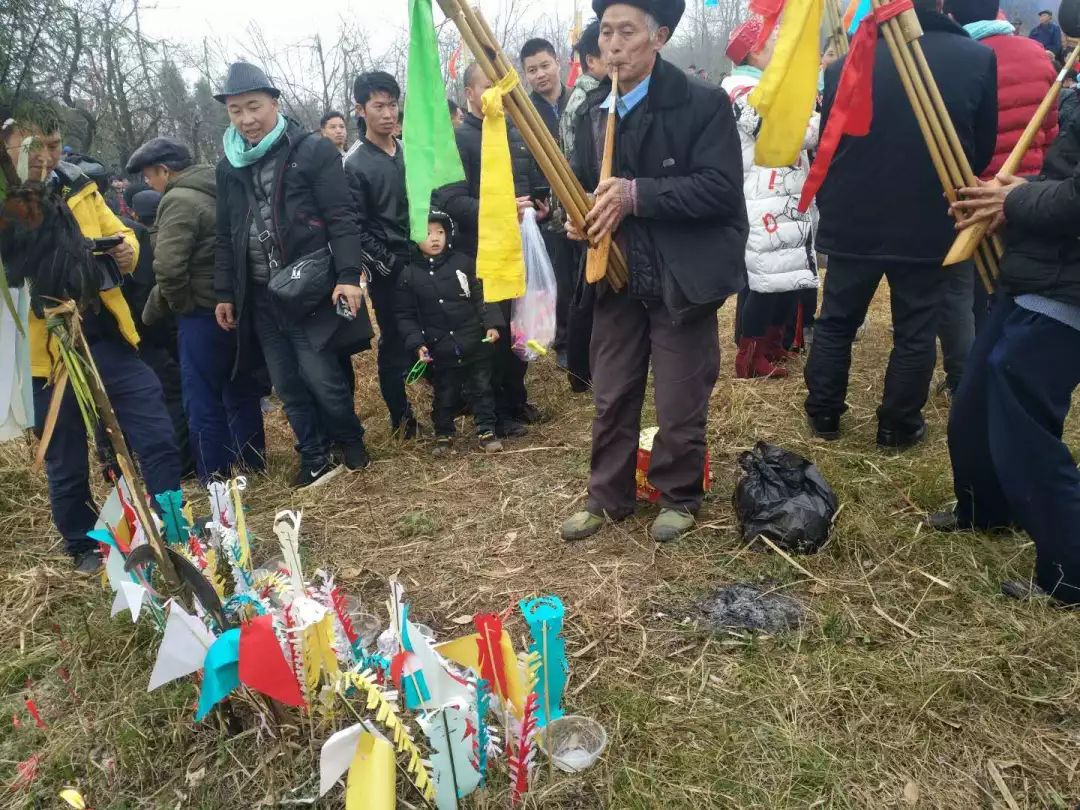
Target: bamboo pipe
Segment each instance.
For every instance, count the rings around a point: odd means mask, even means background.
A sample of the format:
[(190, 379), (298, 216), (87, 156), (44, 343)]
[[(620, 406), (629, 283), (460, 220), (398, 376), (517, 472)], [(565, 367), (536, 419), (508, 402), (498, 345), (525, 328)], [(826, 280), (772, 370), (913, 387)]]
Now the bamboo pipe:
[[(618, 71), (617, 67), (611, 70), (611, 90), (608, 97), (609, 109), (606, 124), (600, 174), (601, 183), (612, 175), (615, 140), (617, 121)], [(596, 246), (589, 246), (586, 263), (586, 282), (593, 283), (600, 281), (605, 275), (613, 236), (608, 232)]]
[[(538, 111), (521, 86), (517, 84), (510, 94), (520, 112), (529, 123), (541, 147), (545, 149), (551, 166), (562, 174), (567, 191), (576, 197), (581, 221), (574, 223), (584, 231), (586, 216), (591, 207), (591, 201), (569, 166), (558, 144), (541, 118)], [(486, 44), (495, 56), (494, 66), (505, 75), (515, 70), (499, 47), (482, 11), (473, 8), (464, 3), (459, 3), (463, 17), (471, 27), (478, 27), (486, 39)], [(623, 258), (616, 245), (613, 256), (609, 246), (610, 265), (608, 269), (612, 285), (617, 291), (626, 283), (628, 272)]]
[[(1054, 83), (1048, 90), (1043, 100), (1000, 170), (999, 174), (1014, 174), (1019, 170), (1022, 160), (1042, 126), (1046, 116), (1051, 108), (1056, 102), (1068, 69), (1080, 59), (1080, 43), (1073, 50)], [(980, 222), (964, 230), (958, 235), (945, 259), (945, 266), (963, 261), (970, 257), (978, 244), (982, 241), (989, 227), (990, 222)], [(1000, 185), (995, 177), (990, 184), (996, 186)], [(1000, 241), (995, 236), (995, 244), (1000, 246)]]
[[(568, 163), (522, 88), (517, 85), (507, 97), (507, 109), (522, 135), (530, 151), (577, 227), (585, 230), (585, 216), (591, 206), (582, 187), (570, 170)], [(456, 26), (488, 79), (495, 83), (513, 70), (492, 37), (486, 25), (471, 8), (457, 0), (439, 0), (439, 4), (444, 13)], [(629, 273), (624, 259), (616, 246), (611, 255), (609, 281), (615, 289), (622, 289)], [(481, 34), (488, 41), (481, 41)]]
[[(898, 22), (895, 18), (886, 22), (883, 27), (886, 43), (928, 149), (934, 167), (947, 199), (951, 202), (955, 201), (956, 195), (952, 172), (956, 169), (955, 162), (950, 166), (946, 164), (942, 149), (940, 121), (936, 132), (933, 126), (934, 110), (924, 87), (920, 87), (919, 77), (915, 72), (910, 56), (903, 47), (902, 32)], [(987, 268), (977, 261), (977, 268), (984, 285), (990, 292), (992, 288)], [(882, 4), (876, 0), (871, 0), (875, 10)]]

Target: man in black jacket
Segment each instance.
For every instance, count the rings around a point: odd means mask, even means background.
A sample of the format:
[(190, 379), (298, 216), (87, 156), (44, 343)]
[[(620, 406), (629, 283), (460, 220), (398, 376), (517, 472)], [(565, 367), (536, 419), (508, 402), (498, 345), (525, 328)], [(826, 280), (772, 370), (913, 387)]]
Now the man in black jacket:
[[(883, 275), (889, 282), (893, 321), (893, 349), (886, 372), (882, 403), (878, 411), (878, 445), (899, 450), (922, 441), (926, 430), (922, 414), (934, 368), (938, 307), (947, 279), (941, 263), (954, 237), (953, 225), (939, 180), (883, 37), (877, 43), (873, 75), (873, 121), (866, 137), (842, 137), (817, 200), (821, 216), (816, 247), (829, 257), (820, 317), (816, 320), (813, 344), (805, 370), (808, 393), (805, 406), (812, 431), (822, 439), (837, 439), (847, 391), (852, 343)], [(937, 11), (934, 0), (916, 0), (915, 7), (924, 31), (922, 46), (974, 174), (979, 175), (991, 160), (997, 134), (997, 78), (994, 52), (972, 40), (959, 25)], [(821, 129), (824, 134), (846, 56), (826, 69)]]
[[(434, 195), (435, 206), (449, 214), (458, 227), (457, 251), (475, 257), (477, 249), (482, 135), (482, 95), (492, 84), (475, 62), (466, 67), (463, 78), (469, 111), (464, 121), (454, 132), (466, 178), (437, 190)], [(524, 423), (538, 421), (538, 410), (528, 402), (525, 381), (528, 364), (512, 353), (509, 332), (510, 308), (509, 301), (488, 305), (497, 308), (501, 338), (495, 346), (492, 381), (499, 421), (496, 433), (501, 437), (524, 435), (527, 431)], [(527, 208), (538, 207), (538, 220), (548, 215), (547, 205), (533, 201), (536, 191), (544, 186), (544, 181), (518, 130), (509, 124), (508, 132), (515, 192), (519, 215)]]
[(1030, 534), (1036, 548), (1035, 589), (1024, 583), (1004, 583), (1003, 592), (1014, 597), (1042, 590), (1061, 603), (1080, 604), (1080, 474), (1069, 447), (1062, 440), (1063, 428), (1080, 375), (1080, 197), (1080, 165), (1073, 150), (1071, 172), (1048, 160), (1042, 176), (1032, 182), (1001, 175), (1002, 188), (962, 189), (957, 209), (977, 212), (966, 225), (989, 218), (1004, 219), (1006, 249), (1000, 268), (1000, 285), (994, 310), (977, 338), (966, 373), (953, 402), (949, 425), (949, 446), (957, 505), (955, 512), (932, 516), (930, 525), (939, 529), (989, 529), (1016, 526)]
[[(747, 283), (744, 255), (748, 229), (739, 138), (728, 95), (663, 60), (659, 54), (683, 13), (684, 0), (594, 0), (593, 7), (601, 21), (600, 46), (607, 64), (619, 70), (615, 164), (610, 180), (599, 181), (599, 150), (606, 124), (610, 78), (589, 94), (577, 115), (575, 172), (587, 189), (596, 189), (595, 201), (587, 219), (589, 240), (611, 233), (629, 264), (628, 288), (616, 293), (604, 280), (597, 285), (591, 352), (595, 407), (589, 498), (585, 510), (569, 518), (561, 529), (565, 540), (577, 540), (599, 531), (605, 515), (616, 520), (629, 516), (635, 507), (635, 466), (645, 389), (651, 361), (659, 432), (653, 445), (649, 480), (661, 494), (662, 511), (650, 530), (655, 541), (673, 540), (691, 528), (702, 499), (709, 399), (719, 372), (718, 307)], [(571, 237), (585, 236), (571, 227)]]
[[(555, 49), (551, 42), (542, 38), (532, 38), (525, 42), (520, 52), (521, 69), (531, 90), (530, 98), (553, 137), (560, 141), (559, 125), (571, 93), (562, 83), (561, 68)], [(542, 232), (557, 284), (556, 321), (556, 332), (553, 344), (559, 366), (565, 368), (567, 364), (567, 330), (570, 300), (573, 294), (574, 276), (581, 254), (566, 236), (561, 216), (552, 218), (544, 227)]]
[(353, 85), (357, 116), (365, 123), (360, 129), (362, 133), (344, 159), (344, 165), (356, 203), (367, 266), (371, 277), (370, 294), (380, 332), (378, 358), (380, 391), (388, 409), (392, 428), (408, 440), (416, 436), (417, 424), (408, 400), (404, 382), (409, 366), (394, 312), (397, 279), (410, 257), (408, 206), (406, 195), (404, 153), (401, 141), (394, 137), (399, 109), (400, 87), (394, 78), (385, 72), (377, 71), (359, 75)]
[[(364, 298), (363, 251), (353, 203), (338, 151), (331, 142), (292, 123), (278, 111), (278, 91), (259, 68), (240, 61), (230, 66), (224, 89), (216, 98), (227, 107), (231, 123), (225, 137), (225, 156), (217, 166), (217, 255), (214, 287), (218, 302), (214, 315), (223, 330), (238, 330), (236, 369), (250, 369), (256, 336), (272, 380), (296, 437), (301, 465), (294, 484), (299, 488), (318, 485), (342, 470), (333, 460), (330, 443), (341, 445), (348, 469), (362, 469), (370, 464), (353, 399), (351, 368), (345, 368), (341, 358), (368, 347), (371, 335)], [(271, 279), (305, 277), (292, 266), (298, 259), (323, 260), (329, 248), (337, 281), (314, 311), (303, 317), (289, 311), (270, 291)], [(345, 305), (353, 319), (339, 318), (334, 309)]]

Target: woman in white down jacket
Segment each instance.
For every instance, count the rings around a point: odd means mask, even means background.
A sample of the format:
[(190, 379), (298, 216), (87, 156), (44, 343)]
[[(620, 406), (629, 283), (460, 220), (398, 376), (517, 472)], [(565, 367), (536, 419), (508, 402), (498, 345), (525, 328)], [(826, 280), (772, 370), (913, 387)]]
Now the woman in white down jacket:
[(775, 32), (757, 52), (752, 50), (761, 32), (761, 21), (753, 18), (739, 26), (733, 33), (726, 52), (736, 68), (721, 84), (731, 99), (741, 138), (744, 170), (744, 187), (750, 230), (746, 250), (749, 290), (740, 302), (736, 377), (785, 377), (788, 371), (776, 364), (787, 356), (782, 339), (784, 324), (795, 310), (798, 291), (816, 288), (818, 281), (813, 249), (814, 210), (801, 214), (796, 208), (811, 164), (805, 150), (817, 145), (819, 117), (815, 112), (809, 121), (803, 150), (794, 166), (773, 168), (754, 165), (756, 139), (761, 127), (761, 118), (748, 101), (748, 96), (758, 83), (775, 47)]

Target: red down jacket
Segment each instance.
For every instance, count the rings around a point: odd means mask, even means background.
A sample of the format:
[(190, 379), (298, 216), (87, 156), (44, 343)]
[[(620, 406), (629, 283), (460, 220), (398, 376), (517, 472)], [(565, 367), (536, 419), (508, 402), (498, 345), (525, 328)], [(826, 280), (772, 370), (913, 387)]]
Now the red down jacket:
[[(991, 48), (997, 56), (998, 88), (998, 133), (993, 159), (981, 178), (990, 179), (999, 171), (1056, 78), (1053, 66), (1042, 47), (1034, 40), (1014, 35), (996, 35), (981, 39), (980, 43)], [(1056, 136), (1058, 128), (1056, 104), (1048, 114), (1043, 125), (1023, 159), (1019, 174), (1038, 174), (1041, 169), (1045, 152)]]

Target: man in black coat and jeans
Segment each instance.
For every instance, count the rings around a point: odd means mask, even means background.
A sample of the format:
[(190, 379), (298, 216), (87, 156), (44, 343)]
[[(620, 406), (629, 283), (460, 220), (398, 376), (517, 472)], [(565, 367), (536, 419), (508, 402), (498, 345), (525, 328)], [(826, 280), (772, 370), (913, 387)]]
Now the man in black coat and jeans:
[[(434, 195), (434, 205), (449, 214), (459, 228), (456, 250), (475, 258), (477, 252), (482, 130), (483, 124), (481, 102), (484, 91), (491, 87), (491, 83), (475, 62), (466, 67), (463, 76), (468, 112), (464, 121), (454, 132), (466, 178), (437, 190)], [(492, 382), (498, 418), (497, 435), (515, 437), (528, 433), (524, 423), (539, 421), (539, 411), (528, 402), (525, 380), (528, 364), (512, 352), (509, 332), (510, 301), (488, 304), (494, 308), (501, 337), (494, 347)], [(544, 186), (544, 180), (517, 129), (508, 124), (509, 142), (515, 191), (519, 215), (527, 208), (537, 208), (538, 221), (549, 214), (546, 204), (534, 201), (535, 192)]]
[[(619, 69), (614, 175), (601, 183), (599, 157), (608, 115), (605, 109), (610, 78), (588, 95), (576, 118), (574, 170), (587, 189), (596, 189), (595, 202), (587, 218), (589, 240), (611, 233), (629, 264), (628, 288), (616, 293), (604, 280), (597, 284), (591, 354), (595, 407), (589, 497), (585, 509), (563, 523), (562, 538), (575, 541), (597, 532), (607, 517), (617, 520), (629, 516), (635, 508), (635, 468), (645, 390), (651, 360), (659, 432), (653, 445), (649, 480), (661, 494), (661, 512), (650, 530), (655, 541), (671, 541), (690, 529), (702, 500), (709, 399), (719, 372), (718, 307), (746, 284), (744, 254), (748, 231), (739, 138), (728, 95), (663, 60), (659, 54), (683, 13), (684, 0), (594, 0), (593, 8), (601, 19), (600, 46), (606, 64)], [(571, 227), (571, 238), (586, 236)]]
[(1045, 591), (1060, 603), (1080, 605), (1080, 471), (1061, 435), (1074, 393), (1080, 382), (1080, 209), (1080, 167), (1074, 147), (1058, 150), (1064, 140), (1074, 141), (1075, 133), (1063, 133), (1048, 155), (1043, 175), (1030, 182), (999, 174), (1003, 187), (963, 189), (956, 209), (976, 212), (965, 224), (991, 219), (1004, 220), (1006, 248), (1001, 265), (996, 304), (973, 349), (968, 367), (952, 405), (949, 426), (949, 446), (957, 505), (955, 511), (932, 516), (930, 524), (940, 530), (1018, 527), (1030, 534), (1036, 549), (1035, 584), (1007, 582), (1002, 587), (1007, 596), (1020, 597)]
[[(821, 312), (815, 324), (814, 339), (804, 374), (808, 390), (805, 406), (812, 432), (828, 441), (839, 437), (840, 416), (844, 411), (853, 340), (883, 275), (889, 281), (893, 322), (893, 349), (886, 372), (882, 403), (878, 411), (878, 445), (898, 450), (921, 442), (927, 429), (921, 413), (934, 369), (938, 306), (944, 292), (948, 270), (941, 265), (955, 234), (940, 182), (883, 36), (877, 42), (873, 74), (873, 119), (866, 137), (843, 136), (816, 200), (821, 214), (816, 250), (829, 256)], [(916, 0), (915, 8), (924, 31), (922, 46), (974, 174), (984, 171), (992, 156), (997, 134), (996, 60), (992, 50), (970, 39), (961, 27), (938, 12), (933, 0)], [(821, 131), (825, 133), (845, 57), (826, 69)]]
[[(355, 411), (351, 371), (341, 359), (368, 347), (371, 335), (364, 298), (365, 277), (360, 232), (339, 152), (331, 142), (288, 121), (278, 109), (278, 91), (259, 68), (241, 61), (230, 66), (223, 91), (215, 97), (227, 108), (231, 123), (224, 140), (225, 156), (217, 166), (217, 252), (214, 287), (218, 302), (214, 314), (221, 329), (238, 331), (236, 369), (250, 369), (257, 341), (297, 441), (301, 464), (294, 484), (299, 488), (320, 485), (343, 470), (334, 460), (331, 444), (342, 447), (346, 467), (355, 470), (369, 466), (362, 425)], [(290, 268), (298, 259), (323, 260), (329, 248), (336, 282), (313, 312), (303, 316), (289, 312), (270, 290), (272, 279), (298, 277)], [(351, 320), (335, 314), (339, 306), (347, 307)]]
[(412, 247), (409, 237), (408, 201), (406, 197), (404, 151), (401, 141), (394, 137), (399, 109), (400, 87), (393, 77), (381, 70), (357, 76), (353, 91), (357, 114), (363, 121), (362, 133), (344, 159), (344, 166), (356, 203), (367, 268), (371, 277), (370, 294), (379, 328), (378, 372), (381, 393), (388, 409), (392, 428), (408, 440), (416, 436), (417, 424), (406, 394), (405, 377), (410, 366), (395, 315), (395, 294), (398, 277), (408, 262)]

